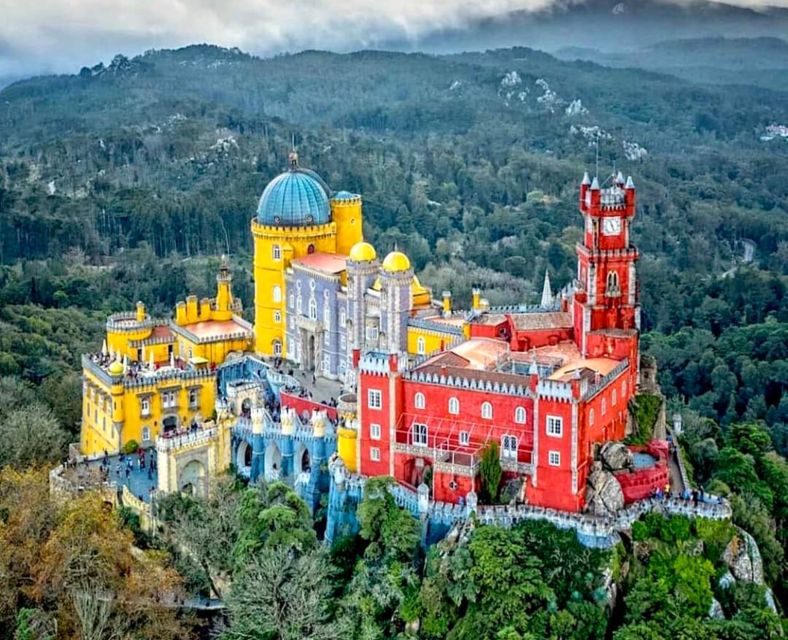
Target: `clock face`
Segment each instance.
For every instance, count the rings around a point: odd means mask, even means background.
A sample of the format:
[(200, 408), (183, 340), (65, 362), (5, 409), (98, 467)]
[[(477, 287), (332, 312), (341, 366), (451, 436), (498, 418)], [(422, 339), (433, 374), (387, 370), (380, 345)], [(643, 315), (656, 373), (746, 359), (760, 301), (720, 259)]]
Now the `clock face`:
[(618, 217), (612, 217), (608, 218), (603, 218), (602, 231), (604, 235), (616, 235), (620, 234), (621, 230), (621, 219)]

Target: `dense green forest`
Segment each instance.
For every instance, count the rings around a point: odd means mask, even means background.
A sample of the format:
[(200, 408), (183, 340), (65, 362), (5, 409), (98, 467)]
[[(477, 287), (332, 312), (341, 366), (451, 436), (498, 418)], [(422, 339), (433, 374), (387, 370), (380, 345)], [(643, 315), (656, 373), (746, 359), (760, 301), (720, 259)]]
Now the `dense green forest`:
[[(105, 612), (103, 637), (184, 637), (183, 627), (199, 624), (162, 605), (140, 615), (134, 601), (200, 591), (227, 600), (228, 638), (491, 638), (740, 639), (781, 637), (780, 619), (764, 606), (764, 585), (741, 583), (723, 589), (721, 551), (746, 529), (762, 551), (766, 581), (784, 603), (788, 432), (788, 139), (762, 139), (767, 126), (788, 123), (788, 94), (775, 83), (708, 84), (644, 70), (565, 61), (525, 48), (442, 56), (366, 51), (345, 56), (313, 51), (263, 60), (235, 51), (203, 45), (116, 59), (69, 76), (33, 78), (0, 91), (0, 436), (0, 636), (43, 639), (55, 623), (74, 638), (92, 614), (81, 607), (96, 593), (117, 593), (122, 606)], [(46, 478), (25, 468), (53, 463), (76, 437), (80, 412), (79, 353), (99, 346), (105, 315), (144, 300), (156, 314), (166, 314), (185, 293), (210, 294), (221, 252), (231, 254), (235, 293), (251, 311), (252, 294), (249, 220), (266, 182), (281, 170), (294, 137), (303, 163), (318, 171), (332, 187), (364, 194), (366, 235), (382, 251), (397, 245), (409, 253), (424, 282), (467, 306), (472, 285), (480, 285), (491, 302), (536, 301), (545, 268), (560, 286), (576, 273), (574, 246), (581, 233), (576, 193), (583, 170), (594, 170), (598, 147), (600, 176), (621, 168), (638, 186), (638, 212), (633, 231), (638, 248), (644, 351), (657, 359), (662, 390), (686, 419), (682, 445), (698, 486), (731, 497), (733, 525), (710, 526), (680, 518), (639, 522), (630, 545), (607, 552), (585, 550), (569, 535), (536, 523), (504, 530), (478, 526), (424, 553), (415, 521), (398, 510), (382, 487), (368, 486), (360, 534), (327, 550), (318, 544), (306, 507), (283, 486), (242, 487), (224, 480), (211, 500), (172, 499), (163, 506), (168, 535), (151, 540), (129, 512), (103, 519), (89, 496), (72, 508), (46, 498)], [(72, 529), (80, 509), (87, 514), (81, 530), (89, 544), (64, 567), (63, 551), (78, 548)], [(720, 604), (725, 620), (706, 617), (713, 599)], [(607, 591), (612, 578), (621, 595), (611, 609)], [(135, 551), (112, 555), (111, 546)], [(22, 513), (32, 500), (41, 508)]]

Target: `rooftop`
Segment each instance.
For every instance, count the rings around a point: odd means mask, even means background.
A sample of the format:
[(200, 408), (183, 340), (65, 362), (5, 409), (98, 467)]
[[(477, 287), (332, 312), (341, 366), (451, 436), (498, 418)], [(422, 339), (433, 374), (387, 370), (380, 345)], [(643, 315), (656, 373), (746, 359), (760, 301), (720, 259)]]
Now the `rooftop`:
[(346, 270), (347, 256), (317, 252), (292, 260), (293, 265), (298, 266), (328, 274), (335, 275), (339, 274)]
[(176, 332), (185, 331), (195, 336), (198, 340), (208, 342), (221, 340), (229, 337), (243, 338), (252, 331), (251, 325), (242, 319), (234, 317), (233, 319), (224, 321), (210, 320), (180, 326), (174, 325), (172, 329)]

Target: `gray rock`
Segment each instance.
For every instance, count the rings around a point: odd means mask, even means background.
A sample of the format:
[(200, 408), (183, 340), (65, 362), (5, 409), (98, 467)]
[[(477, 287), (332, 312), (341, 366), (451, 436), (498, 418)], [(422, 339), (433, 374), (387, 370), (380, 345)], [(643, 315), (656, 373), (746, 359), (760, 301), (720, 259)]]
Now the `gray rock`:
[(586, 496), (587, 512), (599, 516), (612, 516), (624, 507), (624, 494), (618, 481), (610, 472), (597, 468), (591, 474), (588, 478)]
[(752, 582), (763, 585), (763, 577), (762, 560), (756, 543), (749, 534), (739, 529), (738, 534), (734, 536), (725, 549), (722, 557), (734, 578), (739, 581)]
[(720, 579), (718, 583), (721, 589), (726, 590), (732, 586), (736, 581), (732, 573), (728, 570)]
[(607, 442), (602, 448), (599, 455), (604, 467), (610, 471), (617, 471), (627, 469), (632, 469), (634, 465), (632, 453), (627, 446), (621, 443), (611, 442)]
[(708, 615), (712, 619), (721, 620), (726, 619), (720, 602), (713, 598)]
[(501, 501), (507, 504), (514, 505), (522, 493), (523, 481), (521, 478), (516, 478), (506, 482), (501, 493)]

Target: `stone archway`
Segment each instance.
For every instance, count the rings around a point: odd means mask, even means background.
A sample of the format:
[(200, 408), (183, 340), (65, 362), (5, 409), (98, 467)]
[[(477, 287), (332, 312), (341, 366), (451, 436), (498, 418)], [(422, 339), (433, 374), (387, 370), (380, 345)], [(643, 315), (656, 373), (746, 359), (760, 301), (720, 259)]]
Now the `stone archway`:
[(184, 493), (191, 495), (201, 496), (205, 495), (206, 487), (206, 471), (205, 466), (200, 460), (192, 460), (185, 465), (180, 473), (179, 486), (179, 490)]
[(281, 479), (282, 467), (282, 455), (280, 449), (274, 441), (268, 444), (265, 452), (264, 461), (264, 474), (266, 481), (273, 481)]
[(239, 472), (248, 474), (251, 470), (252, 459), (253, 451), (251, 445), (246, 440), (242, 440), (238, 446), (236, 456), (236, 466)]
[(305, 444), (299, 443), (294, 456), (294, 472), (296, 476), (301, 473), (308, 473), (311, 469), (311, 458), (309, 450)]

